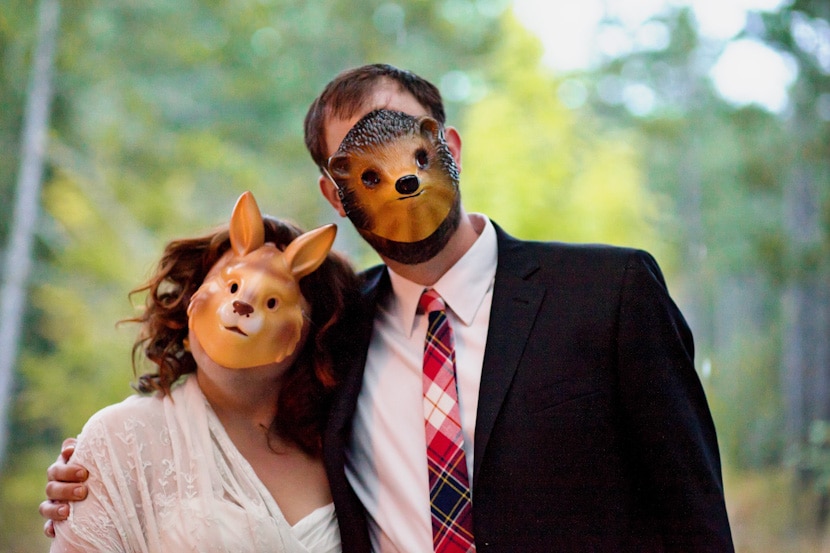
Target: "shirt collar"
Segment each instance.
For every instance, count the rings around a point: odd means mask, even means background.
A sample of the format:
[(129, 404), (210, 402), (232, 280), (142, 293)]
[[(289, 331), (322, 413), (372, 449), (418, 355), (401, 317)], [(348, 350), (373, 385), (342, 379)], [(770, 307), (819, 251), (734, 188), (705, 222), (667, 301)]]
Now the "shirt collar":
[[(489, 218), (480, 214), (470, 213), (477, 227), (483, 225), (480, 235), (466, 253), (432, 286), (441, 296), (447, 305), (461, 322), (466, 325), (471, 324), (488, 291), (492, 286), (495, 276), (497, 261), (497, 240), (495, 230)], [(394, 300), (390, 310), (405, 335), (410, 336), (414, 328), (417, 308), (424, 286), (411, 281), (389, 269)]]

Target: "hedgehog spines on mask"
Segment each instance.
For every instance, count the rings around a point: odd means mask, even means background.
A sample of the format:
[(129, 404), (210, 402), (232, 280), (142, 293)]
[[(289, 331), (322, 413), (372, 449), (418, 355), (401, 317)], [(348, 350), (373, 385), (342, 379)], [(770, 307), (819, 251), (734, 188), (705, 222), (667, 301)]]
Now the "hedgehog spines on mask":
[(381, 255), (404, 264), (420, 263), (430, 259), (442, 249), (460, 223), (459, 169), (444, 137), (441, 125), (430, 116), (414, 117), (401, 112), (389, 110), (375, 110), (364, 116), (352, 127), (328, 163), (328, 169), (337, 186), (344, 210), (363, 238)]

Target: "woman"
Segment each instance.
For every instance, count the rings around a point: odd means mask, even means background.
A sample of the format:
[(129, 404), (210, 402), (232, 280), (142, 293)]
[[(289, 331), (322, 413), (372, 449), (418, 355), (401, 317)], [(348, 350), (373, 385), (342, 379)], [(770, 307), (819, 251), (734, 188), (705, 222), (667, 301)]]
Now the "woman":
[[(133, 348), (133, 367), (142, 352), (156, 367), (138, 379), (138, 390), (152, 395), (134, 396), (91, 417), (80, 437), (72, 460), (90, 470), (88, 499), (72, 504), (69, 520), (55, 524), (56, 536), (51, 551), (236, 551), (324, 552), (340, 550), (339, 533), (321, 457), (321, 436), (333, 389), (339, 380), (334, 359), (348, 354), (347, 317), (357, 311), (358, 281), (347, 261), (330, 252), (319, 267), (299, 281), (304, 320), (302, 335), (295, 349), (280, 361), (252, 367), (226, 368), (209, 357), (188, 323), (188, 306), (210, 271), (232, 246), (227, 229), (203, 237), (170, 242), (150, 282), (132, 292), (147, 292), (146, 310), (132, 321), (141, 323), (141, 333)], [(281, 250), (301, 234), (296, 227), (265, 216), (263, 238)]]

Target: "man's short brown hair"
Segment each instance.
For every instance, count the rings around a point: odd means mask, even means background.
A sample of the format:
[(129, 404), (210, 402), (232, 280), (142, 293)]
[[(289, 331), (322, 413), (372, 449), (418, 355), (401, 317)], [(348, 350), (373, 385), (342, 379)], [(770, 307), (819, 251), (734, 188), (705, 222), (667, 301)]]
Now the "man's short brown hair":
[(446, 117), (440, 92), (432, 83), (407, 70), (403, 70), (387, 64), (370, 64), (344, 71), (337, 75), (311, 104), (304, 121), (305, 143), (312, 158), (317, 166), (323, 168), (327, 162), (328, 148), (325, 139), (325, 126), (327, 118), (349, 119), (361, 108), (378, 84), (385, 80), (390, 80), (397, 83), (402, 91), (410, 93), (440, 125), (444, 125)]

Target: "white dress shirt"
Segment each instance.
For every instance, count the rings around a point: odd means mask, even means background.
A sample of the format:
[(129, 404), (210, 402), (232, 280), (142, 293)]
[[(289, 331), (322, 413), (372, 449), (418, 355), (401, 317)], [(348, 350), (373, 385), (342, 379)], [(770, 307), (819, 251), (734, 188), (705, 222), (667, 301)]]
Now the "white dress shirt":
[[(393, 296), (378, 309), (353, 425), (354, 432), (347, 454), (347, 477), (367, 510), (374, 551), (420, 553), (432, 550), (432, 542), (422, 389), (422, 367), (427, 317), (416, 313), (419, 299), (424, 287), (408, 280), (390, 270)], [(488, 218), (478, 214), (470, 214), (479, 237), (465, 255), (432, 287), (441, 295), (448, 307), (447, 313), (455, 341), (458, 396), (465, 451), (471, 485), (473, 474), (473, 443), (479, 387), (488, 329), (493, 287), (497, 262), (497, 243), (495, 230)]]

